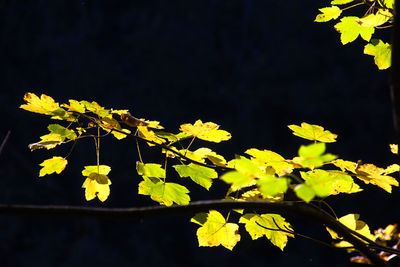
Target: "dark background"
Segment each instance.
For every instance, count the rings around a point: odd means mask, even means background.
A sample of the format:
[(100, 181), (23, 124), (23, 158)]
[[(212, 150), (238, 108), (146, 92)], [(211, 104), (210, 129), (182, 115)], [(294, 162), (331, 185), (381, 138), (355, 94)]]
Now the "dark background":
[[(387, 146), (394, 141), (388, 82), (390, 71), (378, 71), (371, 57), (362, 54), (364, 42), (359, 39), (354, 43), (342, 46), (332, 23), (318, 24), (313, 22), (319, 8), (329, 5), (329, 1), (261, 1), (255, 0), (147, 1), (0, 1), (1, 112), (0, 135), (1, 141), (10, 129), (11, 135), (0, 157), (0, 203), (57, 204), (109, 207), (147, 206), (156, 204), (147, 197), (137, 195), (137, 185), (140, 179), (135, 170), (137, 157), (135, 143), (130, 140), (116, 141), (110, 137), (102, 143), (101, 162), (111, 166), (111, 195), (105, 203), (84, 200), (81, 171), (85, 165), (95, 164), (94, 142), (88, 140), (80, 142), (70, 157), (68, 167), (62, 174), (37, 178), (40, 167), (36, 164), (55, 155), (67, 155), (68, 148), (30, 152), (26, 146), (47, 133), (48, 117), (18, 109), (25, 92), (45, 93), (61, 103), (71, 99), (97, 101), (103, 106), (130, 110), (134, 116), (160, 121), (170, 132), (176, 132), (180, 124), (197, 120), (214, 121), (233, 134), (232, 140), (211, 147), (229, 159), (249, 148), (270, 149), (288, 158), (294, 157), (300, 144), (307, 143), (290, 133), (286, 125), (306, 122), (321, 125), (339, 135), (338, 142), (328, 145), (328, 151), (355, 162), (359, 159), (384, 167), (396, 161)], [(349, 254), (300, 239), (290, 240), (283, 253), (264, 238), (252, 242), (246, 232), (242, 231), (242, 239), (232, 252), (222, 248), (198, 248), (195, 234), (197, 226), (189, 222), (190, 216), (169, 217), (138, 222), (101, 220), (87, 218), (2, 216), (0, 220), (0, 255), (3, 266), (186, 266), (288, 266), (296, 264), (303, 266), (346, 266)], [(366, 186), (366, 190), (359, 194), (329, 199), (337, 214), (358, 213), (374, 229), (400, 220), (396, 204), (400, 197), (397, 187), (391, 195), (374, 186)], [(322, 227), (302, 218), (288, 218), (296, 231), (328, 241), (328, 235)], [(208, 192), (190, 185), (192, 200), (220, 198), (224, 185), (218, 184)], [(155, 162), (160, 160), (158, 149), (151, 149), (144, 161)], [(389, 41), (390, 30), (383, 33)]]

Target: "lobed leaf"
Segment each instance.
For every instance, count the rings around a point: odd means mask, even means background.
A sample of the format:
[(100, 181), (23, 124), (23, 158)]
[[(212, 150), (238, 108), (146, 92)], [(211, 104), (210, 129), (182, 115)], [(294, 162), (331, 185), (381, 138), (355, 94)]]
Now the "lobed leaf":
[(337, 158), (337, 156), (327, 153), (329, 154), (324, 154), (326, 147), (325, 143), (314, 143), (316, 144), (311, 144), (306, 146), (302, 145), (298, 151), (299, 157), (295, 157), (293, 160), (294, 163), (299, 165), (303, 167), (304, 168), (308, 168), (313, 169), (321, 166), (328, 162), (329, 162)]
[(261, 150), (263, 151), (253, 148), (245, 151), (245, 153), (250, 155), (254, 157), (254, 160), (258, 163), (263, 165), (272, 167), (275, 171), (278, 176), (280, 176), (285, 175), (291, 173), (295, 166), (292, 164), (288, 162), (280, 155), (279, 154), (269, 150)]
[(40, 98), (38, 96), (33, 93), (26, 93), (24, 96), (24, 101), (28, 103), (20, 106), (22, 109), (33, 112), (48, 115), (52, 115), (54, 111), (60, 108), (58, 103), (55, 102), (53, 98), (44, 94), (42, 94)]
[(38, 164), (44, 168), (41, 168), (39, 175), (39, 177), (41, 177), (47, 174), (51, 174), (55, 172), (55, 173), (60, 174), (65, 168), (68, 162), (67, 160), (63, 158), (58, 156), (54, 156), (53, 158), (45, 160), (40, 164)]
[(341, 9), (336, 6), (330, 6), (332, 7), (327, 7), (319, 9), (322, 13), (317, 15), (316, 19), (313, 21), (318, 22), (325, 22), (329, 21), (333, 19), (336, 19), (341, 15), (342, 11)]
[(136, 168), (139, 175), (147, 177), (160, 178), (164, 179), (166, 177), (166, 173), (165, 168), (164, 170), (160, 164), (149, 163), (145, 164), (138, 162), (136, 164)]
[(360, 35), (364, 40), (368, 41), (371, 39), (372, 35), (375, 31), (375, 28), (373, 27), (364, 26), (360, 25), (360, 18), (353, 16), (349, 16), (347, 17), (343, 17), (340, 22), (335, 25), (335, 29), (340, 33), (341, 33), (341, 41), (343, 45), (354, 41)]
[(145, 176), (143, 176), (144, 181), (139, 183), (139, 188), (138, 193), (144, 195), (150, 195), (151, 199), (158, 202), (162, 205), (170, 206), (174, 203), (181, 205), (186, 205), (190, 203), (190, 198), (188, 194), (189, 190), (185, 187), (181, 185), (174, 183), (165, 183), (157, 179), (151, 180)]
[[(199, 246), (206, 246), (210, 247), (217, 246), (221, 245), (230, 250), (240, 241), (240, 236), (238, 232), (239, 225), (232, 223), (227, 223), (225, 219), (217, 210), (212, 210), (208, 213), (202, 213), (198, 215), (191, 219), (191, 223), (192, 222), (202, 225), (197, 231)], [(207, 217), (204, 216), (207, 215)]]
[(374, 56), (374, 61), (380, 70), (386, 69), (390, 67), (391, 65), (391, 56), (392, 54), (391, 45), (387, 43), (385, 43), (381, 40), (377, 39), (372, 39), (371, 42), (366, 45), (364, 49), (364, 54)]
[(293, 131), (293, 134), (302, 138), (314, 141), (324, 142), (325, 143), (336, 142), (337, 135), (330, 132), (330, 131), (326, 130), (325, 131), (323, 127), (317, 125), (313, 125), (306, 123), (302, 122), (300, 127), (296, 125), (291, 125), (287, 126)]
[(228, 140), (231, 138), (231, 134), (228, 132), (223, 130), (219, 130), (219, 125), (216, 124), (212, 122), (208, 122), (204, 123), (200, 120), (197, 120), (194, 125), (187, 123), (189, 124), (183, 124), (181, 125), (179, 130), (182, 132), (186, 133), (203, 140), (208, 141), (219, 143), (219, 142)]
[[(292, 232), (293, 230), (290, 223), (286, 222), (284, 218), (277, 214), (263, 214), (261, 215), (250, 213), (244, 215), (240, 218), (239, 223), (244, 223), (247, 231), (250, 235), (253, 240), (257, 239), (263, 236), (267, 237), (271, 242), (274, 245), (278, 247), (283, 251), (288, 241), (288, 237), (294, 237), (294, 235), (284, 231), (287, 231)], [(282, 231), (280, 229), (286, 230)]]
[(202, 186), (208, 190), (211, 187), (212, 183), (212, 179), (214, 179), (218, 177), (218, 176), (217, 172), (213, 169), (202, 166), (192, 163), (188, 164), (190, 165), (177, 165), (173, 166), (178, 173), (180, 177), (189, 177), (196, 183)]

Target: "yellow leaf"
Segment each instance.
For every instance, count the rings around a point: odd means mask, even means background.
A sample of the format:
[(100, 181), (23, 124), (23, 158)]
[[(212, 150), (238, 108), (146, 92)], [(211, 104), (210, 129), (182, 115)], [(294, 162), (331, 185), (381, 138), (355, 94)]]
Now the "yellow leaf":
[(200, 120), (197, 120), (194, 125), (190, 124), (182, 124), (180, 127), (180, 131), (193, 135), (193, 136), (203, 140), (208, 141), (219, 143), (219, 142), (228, 140), (231, 138), (231, 134), (228, 132), (223, 130), (219, 130), (219, 125), (216, 124), (212, 122), (208, 122), (204, 123)]
[(296, 125), (291, 125), (287, 126), (293, 131), (293, 134), (302, 138), (310, 140), (323, 142), (325, 143), (336, 142), (337, 135), (330, 132), (330, 131), (326, 130), (325, 131), (323, 127), (317, 125), (313, 125), (306, 123), (302, 122), (301, 127)]
[(61, 106), (69, 109), (69, 111), (74, 111), (80, 113), (84, 113), (85, 111), (85, 106), (81, 103), (78, 101), (70, 99), (69, 102), (70, 103), (69, 105), (65, 104), (62, 104)]
[[(154, 133), (155, 132), (151, 130), (146, 126), (137, 126), (139, 135), (141, 137), (148, 140), (153, 141), (158, 144), (161, 144), (165, 142), (165, 140), (161, 138), (157, 137), (158, 136)], [(154, 146), (154, 144), (148, 143), (146, 143), (150, 146)]]
[(285, 175), (291, 173), (295, 166), (294, 165), (287, 162), (285, 160), (282, 156), (272, 151), (268, 150), (261, 150), (263, 151), (253, 148), (245, 151), (245, 153), (250, 155), (254, 157), (254, 161), (255, 159), (259, 164), (263, 164), (263, 165), (272, 167), (278, 175), (279, 176)]
[(391, 241), (394, 236), (397, 232), (397, 224), (392, 224), (394, 225), (389, 225), (384, 229), (380, 228), (373, 233), (375, 233), (375, 237), (380, 239), (382, 241)]
[(65, 168), (68, 162), (67, 160), (61, 157), (54, 156), (53, 158), (45, 160), (39, 165), (43, 167), (40, 171), (39, 176), (40, 177), (41, 177), (47, 174), (51, 174), (55, 172), (58, 174), (62, 172)]
[(399, 186), (399, 185), (398, 181), (394, 178), (390, 176), (384, 175), (385, 174), (385, 170), (381, 168), (379, 168), (372, 164), (364, 164), (360, 166), (359, 166), (356, 171), (356, 177), (360, 179), (366, 183), (366, 184), (370, 183), (378, 186), (390, 193), (391, 193), (392, 189), (392, 186)]
[[(199, 246), (209, 246), (209, 247), (221, 245), (230, 250), (240, 241), (240, 236), (238, 233), (238, 225), (233, 223), (227, 223), (225, 219), (217, 210), (212, 210), (208, 213), (206, 221), (202, 225), (197, 231)], [(192, 219), (191, 222), (199, 223)]]
[[(369, 239), (375, 241), (376, 237), (371, 233), (369, 227), (364, 221), (358, 220), (360, 216), (359, 214), (349, 214), (340, 218), (339, 217), (339, 221), (350, 229), (355, 231)], [(332, 230), (328, 228), (327, 227), (328, 232), (329, 232), (333, 239), (342, 239), (342, 237), (338, 236), (338, 234)], [(352, 245), (346, 242), (350, 247)], [(346, 244), (342, 244), (339, 246), (343, 246)]]
[(42, 140), (36, 143), (29, 144), (28, 148), (32, 151), (37, 150), (35, 149), (45, 148), (48, 150), (62, 143), (63, 139), (61, 135), (60, 134), (56, 134), (52, 133), (40, 137), (41, 139)]
[(316, 19), (313, 21), (318, 22), (326, 22), (332, 19), (336, 19), (341, 15), (342, 11), (341, 9), (336, 6), (330, 6), (332, 7), (327, 7), (319, 9), (322, 13), (317, 15)]
[(55, 102), (53, 98), (44, 94), (42, 94), (40, 98), (36, 95), (33, 93), (26, 93), (24, 96), (24, 101), (28, 102), (27, 103), (20, 106), (20, 108), (25, 109), (25, 110), (37, 113), (49, 115), (52, 115), (53, 112), (59, 108), (59, 104)]
[[(87, 201), (89, 201), (93, 199), (97, 196), (100, 201), (104, 202), (108, 197), (110, 193), (110, 186), (111, 182), (106, 175), (96, 174), (98, 173), (92, 173), (84, 182), (81, 188), (85, 188), (85, 197)], [(99, 184), (98, 177), (101, 182)]]

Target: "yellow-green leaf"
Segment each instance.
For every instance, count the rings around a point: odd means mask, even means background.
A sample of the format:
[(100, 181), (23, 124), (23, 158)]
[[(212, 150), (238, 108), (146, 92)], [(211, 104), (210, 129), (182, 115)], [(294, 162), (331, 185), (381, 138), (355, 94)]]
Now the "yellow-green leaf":
[(26, 93), (24, 96), (24, 101), (28, 102), (27, 103), (20, 106), (20, 108), (33, 112), (42, 114), (51, 115), (55, 110), (59, 109), (59, 104), (55, 102), (53, 98), (44, 94), (42, 94), (40, 98), (36, 95), (33, 93)]
[(358, 20), (358, 22), (361, 26), (368, 27), (375, 27), (380, 26), (388, 21), (393, 17), (393, 14), (387, 10), (385, 10), (379, 9), (376, 13), (372, 13)]
[[(146, 126), (137, 126), (139, 136), (143, 138), (154, 142), (158, 144), (161, 144), (165, 142), (165, 140), (161, 138), (157, 137), (157, 135), (150, 129)], [(146, 143), (150, 146), (154, 146), (154, 144), (148, 143)]]
[(69, 101), (69, 105), (65, 104), (63, 104), (60, 106), (68, 108), (69, 111), (74, 111), (80, 113), (84, 113), (86, 109), (85, 110), (85, 106), (80, 102), (75, 100), (70, 99)]
[(330, 131), (326, 130), (325, 131), (323, 127), (317, 125), (313, 125), (306, 123), (303, 122), (300, 126), (295, 125), (291, 125), (287, 126), (293, 131), (293, 134), (302, 138), (314, 141), (324, 142), (325, 143), (336, 142), (337, 135), (330, 132)]
[(238, 225), (233, 223), (227, 223), (225, 219), (219, 212), (215, 210), (211, 210), (207, 215), (206, 219), (204, 222), (205, 217), (203, 213), (201, 220), (199, 215), (190, 221), (202, 225), (197, 231), (199, 246), (206, 246), (210, 247), (217, 246), (221, 245), (230, 250), (240, 241), (240, 236), (238, 233)]
[(65, 168), (68, 162), (67, 160), (61, 157), (55, 156), (53, 158), (45, 160), (39, 165), (43, 167), (40, 171), (39, 176), (40, 177), (41, 177), (47, 174), (57, 173), (58, 174), (62, 172)]
[(315, 22), (326, 22), (332, 19), (336, 19), (341, 15), (342, 11), (341, 9), (336, 6), (330, 6), (332, 7), (327, 7), (319, 9), (322, 13), (317, 15)]
[(385, 7), (392, 9), (394, 9), (394, 4), (395, 0), (383, 0), (383, 3)]
[[(292, 232), (293, 230), (290, 223), (286, 222), (284, 218), (277, 214), (264, 214), (260, 215), (249, 213), (244, 215), (240, 218), (239, 223), (244, 223), (247, 231), (250, 235), (253, 240), (257, 239), (263, 236), (267, 237), (271, 242), (274, 245), (278, 247), (283, 251), (288, 241), (288, 237), (294, 237), (293, 235), (285, 231)], [(280, 232), (280, 229), (285, 230)]]
[(374, 56), (374, 61), (378, 68), (382, 70), (385, 69), (389, 68), (391, 65), (391, 56), (392, 52), (391, 49), (391, 45), (387, 43), (385, 43), (381, 40), (377, 39), (372, 39), (371, 42), (366, 45), (364, 49), (364, 54)]
[(290, 183), (290, 179), (282, 177), (280, 178), (275, 177), (275, 175), (267, 175), (263, 177), (262, 177), (257, 180), (257, 185), (260, 191), (265, 198), (267, 198), (274, 197), (278, 195), (286, 192)]
[(324, 155), (324, 153), (326, 149), (326, 144), (324, 143), (314, 143), (316, 144), (311, 144), (306, 146), (302, 145), (298, 151), (299, 157), (294, 157), (293, 162), (305, 168), (308, 168), (313, 169), (321, 166), (328, 162), (333, 161), (336, 157), (336, 156), (328, 153)]
[(294, 167), (293, 164), (286, 162), (284, 158), (280, 155), (272, 151), (268, 150), (261, 150), (263, 151), (253, 148), (245, 151), (245, 153), (250, 155), (253, 156), (256, 161), (261, 164), (272, 167), (278, 175), (279, 176), (285, 175), (291, 173)]
[(48, 126), (48, 130), (52, 133), (50, 134), (59, 134), (61, 137), (63, 142), (65, 139), (69, 139), (71, 140), (76, 138), (77, 137), (76, 133), (72, 130), (66, 128), (58, 124), (51, 124)]
[(364, 40), (368, 41), (370, 40), (372, 35), (375, 31), (375, 27), (362, 26), (359, 22), (360, 18), (354, 16), (351, 16), (347, 17), (343, 17), (340, 22), (335, 25), (335, 29), (340, 33), (341, 33), (341, 40), (342, 44), (346, 44), (354, 41), (360, 35)]
[(196, 183), (202, 186), (208, 190), (211, 187), (212, 183), (212, 179), (214, 179), (218, 177), (218, 176), (217, 172), (213, 169), (202, 166), (200, 166), (196, 164), (191, 163), (188, 165), (177, 165), (173, 166), (180, 176), (181, 177), (189, 177)]
[(152, 180), (143, 175), (144, 181), (140, 182), (139, 187), (139, 194), (146, 195), (150, 195), (151, 199), (158, 202), (162, 205), (170, 206), (174, 203), (181, 205), (186, 205), (190, 202), (190, 198), (188, 194), (189, 190), (185, 187), (181, 185), (174, 183), (165, 183), (157, 179)]
[(166, 173), (165, 168), (164, 170), (160, 164), (149, 163), (145, 164), (138, 162), (136, 164), (136, 168), (139, 175), (148, 177), (159, 178), (164, 178), (166, 177)]
[(37, 150), (35, 149), (45, 148), (48, 150), (55, 147), (63, 142), (63, 140), (60, 134), (46, 134), (48, 135), (41, 136), (41, 141), (40, 141), (36, 143), (29, 144), (28, 148), (32, 151)]
[(219, 142), (228, 140), (231, 138), (231, 134), (228, 132), (224, 130), (219, 130), (219, 125), (216, 124), (212, 122), (208, 122), (204, 123), (200, 120), (197, 120), (194, 125), (190, 124), (182, 124), (180, 127), (180, 131), (186, 133), (203, 140), (208, 141), (219, 143)]

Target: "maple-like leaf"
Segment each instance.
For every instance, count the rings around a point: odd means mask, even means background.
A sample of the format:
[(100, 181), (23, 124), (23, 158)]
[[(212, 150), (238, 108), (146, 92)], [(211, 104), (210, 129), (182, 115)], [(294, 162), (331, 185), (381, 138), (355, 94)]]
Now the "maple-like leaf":
[(262, 177), (266, 175), (255, 162), (251, 161), (251, 160), (241, 156), (238, 156), (238, 158), (231, 161), (230, 164), (232, 164), (236, 171), (232, 171), (222, 174), (221, 178), (225, 183), (231, 184), (231, 190), (236, 191), (241, 188), (250, 186), (255, 185), (256, 181), (255, 180), (256, 177)]
[(257, 185), (264, 198), (270, 198), (282, 194), (286, 192), (290, 183), (290, 179), (288, 178), (282, 177), (278, 178), (273, 175), (265, 175), (267, 176), (260, 177), (257, 181)]
[(59, 134), (63, 142), (65, 139), (69, 139), (71, 140), (76, 138), (77, 136), (75, 132), (73, 130), (69, 129), (66, 128), (58, 124), (51, 124), (48, 126), (48, 130), (49, 130), (51, 134)]
[(328, 162), (329, 162), (337, 158), (336, 156), (329, 153), (325, 154), (324, 153), (326, 149), (326, 144), (324, 143), (314, 143), (316, 144), (311, 144), (306, 146), (302, 145), (298, 151), (299, 157), (295, 157), (293, 160), (294, 163), (299, 165), (305, 168), (308, 168), (313, 169), (321, 166)]
[(202, 226), (197, 230), (197, 235), (199, 246), (206, 246), (210, 247), (217, 246), (221, 245), (230, 250), (240, 241), (240, 235), (238, 234), (238, 230), (239, 226), (234, 223), (228, 223), (225, 219), (218, 211), (214, 210), (210, 210), (209, 213), (201, 213), (196, 215), (191, 221)]
[(194, 125), (187, 123), (189, 124), (183, 124), (181, 125), (179, 130), (185, 133), (187, 133), (193, 136), (203, 140), (208, 141), (219, 143), (219, 142), (228, 140), (231, 138), (231, 134), (228, 132), (224, 130), (219, 130), (219, 125), (216, 124), (212, 122), (208, 122), (204, 123), (200, 120), (197, 120)]
[(371, 42), (366, 45), (364, 49), (364, 54), (374, 56), (374, 61), (378, 68), (382, 70), (385, 69), (389, 68), (391, 65), (391, 58), (392, 52), (391, 45), (387, 43), (385, 43), (381, 40), (377, 39), (372, 39)]
[[(143, 138), (154, 142), (158, 144), (161, 144), (165, 142), (165, 140), (157, 136), (154, 131), (153, 131), (146, 126), (137, 126), (139, 136)], [(150, 146), (154, 146), (154, 144), (146, 142)]]
[[(370, 231), (369, 226), (363, 221), (359, 220), (360, 215), (358, 214), (348, 214), (338, 219), (339, 221), (350, 229), (355, 231), (367, 238), (373, 241), (375, 241), (377, 237), (373, 235)], [(326, 228), (333, 239), (337, 240), (341, 240), (342, 238), (337, 233), (332, 230), (328, 228)], [(349, 243), (345, 241), (341, 241), (340, 243), (335, 244), (336, 246), (345, 247), (352, 247), (352, 244)]]
[(332, 7), (327, 7), (319, 9), (322, 13), (317, 15), (316, 19), (313, 21), (318, 22), (325, 22), (329, 21), (333, 19), (336, 19), (341, 15), (342, 11), (341, 9), (336, 6), (330, 6)]
[(254, 157), (254, 160), (263, 165), (272, 167), (275, 171), (278, 176), (286, 175), (287, 174), (291, 173), (294, 168), (294, 165), (288, 162), (280, 155), (279, 154), (269, 150), (261, 150), (253, 148), (245, 151), (245, 153), (250, 155)]
[(380, 9), (375, 13), (371, 13), (364, 17), (359, 19), (358, 22), (361, 26), (368, 27), (375, 27), (380, 26), (390, 20), (393, 16), (393, 15), (390, 11), (381, 9)]
[(164, 170), (160, 164), (149, 163), (145, 164), (138, 162), (136, 164), (136, 168), (139, 175), (154, 178), (160, 178), (164, 179), (166, 177), (166, 173), (165, 168)]
[(60, 108), (58, 103), (55, 102), (53, 98), (44, 94), (42, 94), (40, 98), (36, 95), (33, 93), (26, 93), (24, 96), (24, 101), (28, 102), (27, 103), (20, 106), (22, 109), (33, 112), (48, 115), (52, 115), (54, 111)]
[(56, 156), (53, 157), (53, 158), (45, 160), (39, 165), (43, 167), (40, 171), (39, 176), (40, 177), (41, 177), (47, 174), (51, 174), (55, 172), (55, 173), (60, 174), (65, 168), (68, 162), (67, 160), (62, 157)]
[(87, 177), (83, 183), (82, 188), (85, 188), (85, 197), (87, 201), (89, 201), (97, 197), (100, 201), (104, 202), (108, 197), (110, 193), (110, 189), (111, 181), (107, 176), (111, 169), (108, 165), (92, 165), (90, 166), (85, 166), (83, 172), (82, 170), (82, 175)]
[(335, 29), (340, 33), (341, 33), (341, 40), (342, 44), (346, 44), (354, 41), (360, 35), (364, 40), (368, 41), (370, 40), (372, 35), (375, 31), (375, 27), (362, 26), (359, 22), (360, 18), (353, 16), (349, 16), (347, 17), (343, 17), (340, 22), (335, 25)]
[(90, 102), (84, 100), (79, 102), (82, 105), (89, 111), (97, 115), (101, 118), (107, 117), (111, 118), (112, 117), (111, 110), (107, 109), (106, 109), (98, 104), (98, 103), (94, 101)]
[(85, 107), (81, 102), (74, 100), (70, 99), (69, 101), (69, 105), (67, 104), (63, 104), (60, 106), (67, 108), (68, 108), (69, 111), (72, 111), (80, 113), (84, 113), (86, 111)]
[(180, 177), (189, 177), (196, 183), (209, 190), (212, 184), (212, 179), (214, 179), (218, 177), (218, 173), (213, 169), (195, 164), (191, 163), (188, 165), (177, 165), (173, 166), (178, 173)]
[(287, 126), (293, 131), (293, 134), (302, 138), (314, 141), (324, 142), (325, 143), (336, 142), (337, 135), (330, 132), (330, 131), (326, 130), (325, 131), (323, 127), (317, 125), (313, 125), (306, 123), (302, 122), (300, 127), (296, 125), (291, 125)]
[(311, 201), (315, 196), (322, 197), (320, 198), (326, 197), (330, 195), (341, 193), (353, 193), (361, 191), (361, 190), (357, 184), (355, 184), (351, 176), (343, 172), (335, 171), (327, 171), (318, 169), (308, 172), (300, 172), (301, 176), (305, 181), (303, 184), (300, 184), (295, 187), (294, 190), (297, 196), (307, 202)]
[(394, 178), (385, 174), (385, 169), (380, 168), (372, 164), (364, 164), (360, 166), (359, 166), (355, 172), (356, 172), (356, 177), (360, 179), (367, 184), (370, 183), (374, 184), (380, 187), (386, 191), (390, 193), (391, 193), (392, 189), (392, 186), (399, 186), (399, 185), (398, 181)]
[[(257, 239), (263, 236), (267, 237), (271, 242), (274, 245), (278, 247), (283, 251), (288, 241), (288, 237), (294, 237), (293, 235), (285, 231), (293, 231), (290, 223), (286, 222), (284, 218), (277, 214), (264, 214), (260, 215), (249, 213), (244, 215), (240, 218), (239, 223), (244, 223), (247, 231), (250, 235), (253, 240)], [(285, 230), (280, 232), (280, 229)]]
[(144, 181), (140, 182), (139, 189), (138, 193), (144, 195), (150, 195), (151, 199), (158, 202), (162, 205), (170, 206), (174, 203), (181, 205), (186, 205), (190, 202), (190, 198), (188, 194), (189, 190), (185, 187), (181, 185), (174, 183), (166, 183), (156, 178), (154, 179), (150, 179), (145, 176), (143, 176)]
[(395, 0), (383, 0), (383, 2), (384, 6), (390, 9), (394, 9), (394, 4)]

